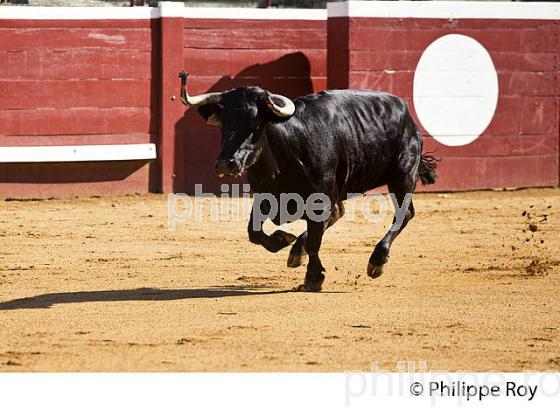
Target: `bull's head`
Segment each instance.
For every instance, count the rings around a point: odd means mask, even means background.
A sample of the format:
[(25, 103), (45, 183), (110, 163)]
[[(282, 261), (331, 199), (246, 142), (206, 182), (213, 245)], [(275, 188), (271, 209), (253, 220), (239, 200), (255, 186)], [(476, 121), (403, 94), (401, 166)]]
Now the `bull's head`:
[(178, 73), (181, 80), (181, 100), (184, 105), (198, 107), (198, 112), (209, 124), (221, 126), (222, 150), (215, 164), (216, 171), (219, 176), (228, 175), (240, 176), (258, 160), (263, 148), (263, 129), (267, 122), (273, 119), (286, 119), (295, 113), (295, 105), (289, 98), (269, 92), (258, 87), (243, 87), (223, 92), (209, 93), (196, 96), (189, 96), (186, 87), (188, 73), (184, 72)]

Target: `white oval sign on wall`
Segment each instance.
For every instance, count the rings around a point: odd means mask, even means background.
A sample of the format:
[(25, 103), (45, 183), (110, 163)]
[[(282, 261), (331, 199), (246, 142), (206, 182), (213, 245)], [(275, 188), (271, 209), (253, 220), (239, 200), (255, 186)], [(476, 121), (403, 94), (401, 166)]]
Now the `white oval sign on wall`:
[(440, 37), (427, 47), (421, 57), (415, 71), (413, 86), (413, 98), (415, 110), (422, 125), (438, 142), (450, 146), (466, 145), (477, 139), (489, 125), (494, 115), (499, 94), (497, 73), (487, 50), (473, 38), (457, 34), (450, 34)]

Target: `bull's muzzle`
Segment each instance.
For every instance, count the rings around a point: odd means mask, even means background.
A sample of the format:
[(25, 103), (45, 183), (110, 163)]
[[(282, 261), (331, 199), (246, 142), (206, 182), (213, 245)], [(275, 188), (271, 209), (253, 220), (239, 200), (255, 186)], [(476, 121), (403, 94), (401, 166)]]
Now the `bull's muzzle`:
[(215, 166), (216, 172), (219, 177), (226, 175), (233, 176), (240, 176), (241, 172), (238, 162), (234, 159), (221, 159), (216, 161)]

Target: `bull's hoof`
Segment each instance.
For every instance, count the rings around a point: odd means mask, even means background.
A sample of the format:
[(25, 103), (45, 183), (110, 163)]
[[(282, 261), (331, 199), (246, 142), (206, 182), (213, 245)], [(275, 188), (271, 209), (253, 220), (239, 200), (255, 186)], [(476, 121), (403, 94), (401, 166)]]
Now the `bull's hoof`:
[(381, 276), (383, 272), (383, 269), (384, 265), (377, 265), (377, 266), (370, 262), (369, 261), (367, 270), (367, 274), (370, 278), (375, 279)]
[(310, 284), (305, 284), (305, 283), (297, 286), (292, 289), (293, 292), (320, 292), (322, 288), (322, 283)]
[(320, 273), (311, 274), (308, 272), (304, 281), (304, 283), (292, 289), (293, 291), (298, 292), (320, 292), (322, 288), (322, 285), (325, 279), (325, 275), (319, 272)]
[(290, 253), (288, 257), (287, 266), (290, 268), (296, 268), (302, 265), (304, 261), (304, 256), (305, 258), (306, 254), (296, 254)]
[(287, 246), (293, 243), (297, 238), (298, 237), (292, 234), (281, 230), (277, 230), (272, 234), (272, 238), (273, 237), (281, 243), (283, 247)]
[(270, 242), (265, 246), (268, 251), (275, 253), (288, 246), (294, 242), (298, 238), (294, 235), (280, 230), (276, 230), (270, 237)]

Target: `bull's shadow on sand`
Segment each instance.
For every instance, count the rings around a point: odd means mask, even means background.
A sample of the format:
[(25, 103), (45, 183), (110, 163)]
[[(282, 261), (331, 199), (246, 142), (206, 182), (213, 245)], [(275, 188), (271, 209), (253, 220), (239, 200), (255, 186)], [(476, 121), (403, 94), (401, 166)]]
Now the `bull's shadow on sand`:
[(54, 305), (59, 304), (91, 302), (115, 302), (138, 301), (163, 301), (202, 298), (213, 298), (270, 295), (285, 293), (290, 292), (289, 290), (264, 290), (258, 287), (230, 286), (230, 287), (199, 288), (187, 289), (169, 289), (145, 288), (121, 290), (90, 291), (55, 293), (43, 294), (25, 298), (16, 299), (0, 303), (0, 310), (32, 309), (49, 308)]

